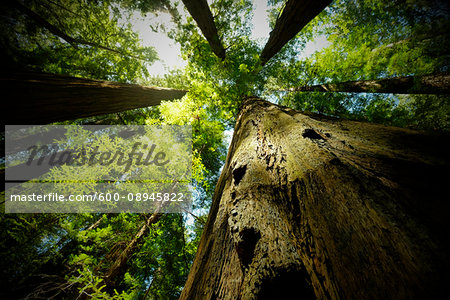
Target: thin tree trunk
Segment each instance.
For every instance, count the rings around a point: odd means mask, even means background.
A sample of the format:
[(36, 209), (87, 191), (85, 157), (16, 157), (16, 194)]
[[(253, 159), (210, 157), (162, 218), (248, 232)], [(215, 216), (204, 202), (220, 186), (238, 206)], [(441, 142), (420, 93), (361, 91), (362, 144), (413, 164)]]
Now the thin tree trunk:
[(6, 124), (42, 124), (120, 112), (133, 109), (157, 105), (163, 100), (169, 100), (181, 98), (187, 91), (152, 87), (147, 87), (131, 84), (85, 79), (59, 75), (29, 72), (20, 73), (1, 73), (0, 84), (8, 108), (6, 116)]
[(197, 254), (180, 299), (292, 299), (292, 294), (302, 299), (438, 299), (439, 292), (447, 289), (450, 248), (447, 236), (449, 225), (449, 203), (446, 196), (449, 164), (448, 158), (449, 136), (432, 135), (393, 127), (307, 115), (257, 99), (247, 99), (238, 117), (226, 162), (216, 188), (208, 220), (199, 245)]
[(135, 251), (138, 245), (147, 234), (151, 226), (155, 224), (159, 221), (163, 214), (164, 213), (160, 213), (160, 207), (157, 211), (152, 214), (147, 218), (145, 223), (138, 232), (133, 238), (127, 245), (125, 249), (121, 252), (112, 265), (105, 274), (104, 279), (104, 284), (106, 284), (108, 290), (113, 291), (117, 287), (118, 283), (117, 281), (122, 279), (122, 277), (126, 270), (128, 262), (130, 258)]
[(277, 20), (274, 28), (270, 34), (270, 36), (262, 52), (260, 57), (262, 65), (266, 64), (275, 54), (305, 26), (315, 17), (328, 5), (333, 1), (329, 0), (319, 0), (315, 1), (305, 0), (288, 0), (283, 10), (281, 15)]
[(224, 60), (226, 55), (225, 50), (220, 41), (213, 17), (206, 0), (183, 0), (183, 2), (190, 14), (196, 22), (198, 26), (207, 40), (212, 50), (216, 56), (223, 60)]
[(311, 92), (330, 92), (381, 93), (408, 94), (450, 94), (450, 73), (441, 73), (439, 74), (421, 76), (410, 76), (373, 80), (351, 81), (346, 82), (325, 84), (308, 86), (303, 86), (289, 89), (286, 91)]
[[(158, 222), (164, 214), (163, 210), (167, 203), (168, 202), (160, 202), (156, 209), (152, 214), (148, 216), (145, 223), (138, 232), (133, 238), (127, 245), (125, 249), (120, 253), (111, 266), (105, 273), (104, 278), (104, 282), (107, 286), (107, 290), (113, 292), (115, 288), (118, 284), (118, 280), (121, 280), (123, 275), (127, 269), (128, 265), (128, 261), (135, 252), (138, 246), (144, 237), (146, 237), (149, 231), (150, 227)], [(178, 184), (177, 182), (174, 182), (171, 188), (172, 192)]]

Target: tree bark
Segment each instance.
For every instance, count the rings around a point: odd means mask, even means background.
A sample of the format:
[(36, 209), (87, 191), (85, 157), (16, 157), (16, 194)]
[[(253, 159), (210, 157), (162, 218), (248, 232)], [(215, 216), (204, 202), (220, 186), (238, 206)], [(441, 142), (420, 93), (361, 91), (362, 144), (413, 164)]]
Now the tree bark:
[(448, 182), (448, 159), (449, 135), (441, 136), (386, 126), (330, 118), (312, 114), (308, 115), (256, 99), (247, 99), (238, 117), (226, 162), (216, 188), (208, 220), (199, 245), (198, 251), (180, 299), (292, 299), (292, 295), (308, 299), (431, 299), (444, 290), (448, 281), (449, 247), (447, 236), (449, 225), (449, 204), (443, 196)]
[(281, 15), (277, 20), (274, 28), (270, 34), (270, 36), (262, 52), (260, 57), (262, 65), (264, 65), (290, 40), (328, 5), (333, 1), (329, 0), (319, 0), (315, 1), (305, 0), (288, 0), (283, 10)]
[(450, 94), (450, 73), (441, 73), (439, 74), (421, 76), (408, 76), (374, 80), (353, 81), (307, 86), (303, 86), (289, 89), (286, 91), (313, 92), (330, 92), (381, 93), (408, 94)]
[(207, 40), (212, 50), (216, 56), (223, 60), (224, 60), (226, 55), (225, 50), (220, 41), (213, 17), (206, 0), (183, 0), (183, 2), (190, 14), (196, 22), (198, 26)]
[(85, 79), (59, 75), (29, 72), (16, 73), (2, 73), (0, 79), (0, 87), (7, 103), (8, 111), (6, 115), (6, 124), (46, 124), (54, 122), (101, 115), (157, 105), (163, 100), (170, 100), (180, 98), (185, 95), (187, 91), (152, 87), (147, 87), (131, 84)]

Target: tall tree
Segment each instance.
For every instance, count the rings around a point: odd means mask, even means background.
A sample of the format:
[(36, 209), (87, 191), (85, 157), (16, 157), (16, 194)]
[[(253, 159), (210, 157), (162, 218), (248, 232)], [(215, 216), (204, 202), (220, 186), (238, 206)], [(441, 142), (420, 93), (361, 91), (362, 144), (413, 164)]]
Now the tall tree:
[(307, 115), (257, 99), (249, 98), (244, 104), (237, 121), (227, 160), (217, 186), (209, 216), (194, 263), (180, 299), (201, 299), (220, 298), (259, 299), (288, 298), (293, 295), (310, 299), (368, 298), (373, 299), (419, 298), (438, 297), (448, 280), (449, 244), (445, 234), (449, 228), (448, 202), (444, 200), (446, 178), (441, 176), (449, 166), (445, 149), (449, 148), (448, 136), (431, 135), (392, 127), (334, 119), (313, 114)]
[(218, 34), (216, 26), (214, 22), (214, 18), (206, 0), (183, 0), (184, 4), (195, 21), (210, 45), (212, 50), (220, 59), (225, 60), (225, 50), (222, 45)]
[(288, 89), (288, 91), (311, 92), (340, 92), (363, 93), (383, 93), (406, 94), (449, 94), (450, 90), (450, 75), (447, 73), (436, 74), (423, 76), (412, 76), (398, 77), (375, 80), (350, 81), (346, 82), (332, 83), (308, 86), (302, 86)]
[(158, 222), (163, 215), (159, 209), (153, 213), (148, 215), (143, 225), (139, 229), (139, 230), (134, 236), (128, 243), (122, 251), (118, 252), (111, 265), (105, 273), (104, 276), (104, 282), (101, 284), (105, 284), (108, 291), (112, 292), (117, 288), (125, 273), (127, 269), (127, 265), (129, 262), (132, 256), (136, 251), (136, 249), (148, 233), (151, 227)]
[[(366, 120), (377, 122), (388, 116), (397, 121), (402, 117), (392, 107), (399, 108), (404, 100), (410, 104), (401, 112), (414, 115), (403, 126), (418, 122), (439, 124), (428, 128), (448, 128), (449, 102), (445, 97), (368, 94), (359, 96), (337, 93), (281, 93), (280, 102), (322, 115), (304, 114), (255, 99), (242, 104), (242, 95), (262, 95), (267, 87), (279, 89), (330, 82), (343, 82), (428, 74), (446, 71), (445, 17), (436, 9), (422, 9), (415, 1), (357, 0), (337, 0), (325, 11), (307, 25), (262, 67), (260, 45), (251, 38), (251, 1), (216, 0), (209, 3), (214, 25), (226, 51), (225, 61), (218, 58), (191, 17), (184, 19), (176, 13), (177, 1), (126, 0), (119, 2), (148, 12), (159, 6), (165, 8), (177, 23), (169, 35), (182, 45), (181, 52), (188, 65), (183, 71), (158, 81), (166, 86), (190, 90), (183, 99), (138, 111), (127, 111), (102, 120), (127, 124), (191, 124), (193, 129), (193, 185), (197, 191), (194, 224), (188, 231), (186, 217), (166, 214), (155, 227), (143, 228), (149, 215), (125, 214), (108, 215), (99, 222), (99, 215), (63, 215), (55, 222), (50, 215), (2, 215), (0, 221), (4, 229), (0, 245), (2, 256), (2, 295), (26, 295), (30, 289), (37, 292), (29, 294), (48, 298), (71, 290), (66, 298), (76, 298), (87, 292), (94, 298), (123, 299), (144, 297), (170, 299), (179, 297), (201, 233), (205, 227), (196, 261), (181, 297), (186, 298), (282, 298), (293, 289), (304, 296), (327, 298), (391, 298), (436, 297), (448, 276), (448, 243), (444, 237), (448, 226), (448, 209), (439, 194), (446, 182), (438, 173), (449, 167), (446, 154), (448, 136), (334, 119), (330, 115), (346, 116), (358, 113)], [(130, 12), (119, 9), (116, 1), (51, 0), (21, 2), (45, 21), (40, 23), (19, 9), (2, 10), (2, 54), (15, 60), (14, 66), (27, 66), (54, 73), (127, 83), (135, 82), (145, 75), (145, 64), (140, 60), (107, 49), (112, 49), (139, 56), (143, 54), (137, 37), (129, 27), (119, 25), (120, 16)], [(305, 59), (300, 55), (308, 41), (324, 33), (333, 46)], [(222, 166), (225, 130), (231, 131), (239, 111), (234, 138), (214, 196), (211, 192)], [(212, 197), (213, 201), (208, 222), (204, 228), (200, 220), (205, 218)], [(271, 15), (271, 23), (284, 14), (281, 8)], [(105, 278), (116, 291), (105, 292)], [(128, 246), (122, 259), (115, 256)], [(133, 239), (140, 230), (144, 230), (138, 241)], [(435, 112), (440, 122), (429, 119)], [(426, 6), (434, 1), (419, 1)]]
[(308, 1), (304, 1), (288, 0), (280, 15), (260, 56), (262, 65), (266, 64), (274, 55), (306, 25), (323, 10), (326, 6), (330, 4), (332, 0)]
[(6, 122), (10, 124), (16, 123), (27, 124), (45, 124), (56, 122), (125, 111), (133, 109), (157, 105), (163, 100), (171, 100), (180, 98), (185, 95), (187, 91), (153, 87), (145, 87), (131, 84), (85, 79), (67, 76), (34, 72), (9, 72), (1, 74), (0, 85), (9, 97), (15, 97), (8, 109), (10, 113), (6, 116)]
[[(427, 91), (423, 90), (426, 84), (419, 85), (420, 77), (432, 74), (441, 74), (448, 70), (448, 29), (450, 25), (448, 14), (448, 4), (442, 1), (356, 1), (336, 0), (317, 18), (302, 30), (302, 34), (296, 38), (297, 42), (288, 55), (279, 55), (269, 62), (272, 70), (266, 84), (266, 90), (281, 91), (297, 87), (309, 87), (297, 89), (303, 90), (313, 86), (315, 91), (325, 90), (321, 87), (334, 89), (334, 93), (312, 94), (299, 91), (292, 93), (267, 92), (264, 97), (277, 97), (280, 104), (287, 105), (293, 108), (349, 118), (362, 119), (399, 126), (417, 126), (417, 120), (423, 120), (419, 126), (423, 129), (448, 129), (448, 122), (444, 112), (448, 111), (446, 95), (438, 96), (421, 94), (416, 96), (412, 93), (441, 93), (445, 86)], [(417, 79), (414, 87), (406, 88), (402, 81), (388, 81), (392, 79), (412, 76)], [(319, 47), (308, 55), (298, 55), (307, 43), (313, 41)], [(358, 93), (372, 91), (408, 92), (409, 94), (378, 95)], [(381, 84), (396, 83), (388, 88), (370, 86), (377, 81)], [(368, 89), (352, 86), (343, 87), (342, 83), (369, 85)], [(329, 87), (324, 83), (337, 84)], [(343, 95), (339, 91), (352, 93)]]

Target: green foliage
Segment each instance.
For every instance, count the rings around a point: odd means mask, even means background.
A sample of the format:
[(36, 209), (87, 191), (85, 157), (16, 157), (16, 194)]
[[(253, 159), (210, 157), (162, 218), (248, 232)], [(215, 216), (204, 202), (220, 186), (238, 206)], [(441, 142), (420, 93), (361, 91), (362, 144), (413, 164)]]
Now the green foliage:
[(196, 248), (191, 242), (187, 241), (183, 218), (178, 214), (167, 214), (161, 221), (159, 226), (165, 229), (156, 231), (154, 238), (146, 240), (142, 246), (141, 251), (137, 253), (130, 270), (146, 279), (147, 284), (152, 286), (149, 292), (150, 299), (178, 299), (182, 288), (187, 277), (191, 263), (195, 255)]
[(252, 3), (248, 1), (216, 1), (210, 6), (215, 19), (215, 23), (221, 40), (226, 50), (226, 57), (223, 62), (213, 54), (208, 43), (199, 30), (191, 17), (179, 20), (176, 27), (167, 34), (181, 45), (181, 54), (188, 64), (184, 71), (190, 96), (200, 103), (212, 118), (226, 122), (230, 127), (234, 125), (234, 118), (237, 114), (242, 97), (254, 94), (259, 94), (263, 87), (264, 74), (260, 72), (261, 68), (258, 64), (260, 49), (257, 43), (249, 38), (251, 30)]
[[(320, 64), (317, 69), (327, 73), (329, 79), (349, 80), (371, 79), (389, 76), (397, 76), (413, 74), (427, 74), (438, 71), (444, 62), (442, 57), (434, 55), (429, 55), (428, 50), (435, 47), (445, 47), (445, 41), (439, 34), (444, 34), (450, 24), (445, 19), (437, 15), (436, 7), (428, 7), (428, 3), (416, 2), (397, 3), (389, 1), (372, 0), (374, 1), (336, 1), (331, 7), (331, 13), (323, 27), (323, 33), (327, 35), (332, 46), (310, 58)], [(437, 37), (434, 43), (427, 39)]]
[[(450, 26), (448, 15), (443, 13), (448, 5), (424, 1), (399, 1), (395, 2), (382, 0), (360, 1), (341, 0), (335, 1), (315, 19), (315, 26), (306, 28), (306, 35), (310, 41), (317, 38), (326, 39), (330, 44), (306, 57), (299, 57), (279, 62), (274, 66), (274, 73), (267, 81), (267, 87), (272, 90), (282, 90), (299, 86), (358, 80), (365, 80), (404, 76), (430, 74), (448, 70), (448, 49), (450, 49), (447, 36)], [(299, 93), (295, 95), (289, 93), (280, 96), (280, 103), (300, 109), (349, 118), (362, 119), (374, 122), (425, 129), (448, 129), (448, 122), (444, 105), (439, 113), (435, 113), (435, 107), (431, 101), (427, 101), (428, 97), (423, 95), (376, 95), (341, 93), (324, 94), (312, 93)], [(447, 96), (435, 96), (439, 103), (449, 102)], [(423, 115), (427, 110), (428, 116)]]
[(0, 25), (1, 51), (7, 57), (3, 59), (7, 67), (22, 68), (36, 68), (45, 72), (61, 74), (66, 74), (89, 78), (110, 80), (122, 82), (132, 82), (148, 75), (147, 66), (157, 59), (155, 49), (141, 46), (139, 36), (133, 31), (130, 22), (124, 22), (127, 18), (126, 11), (118, 9), (117, 5), (109, 1), (59, 0), (55, 1), (51, 0), (35, 1), (26, 1), (25, 5), (31, 12), (24, 11), (16, 6), (7, 7), (2, 13), (3, 17)]
[[(192, 126), (193, 142), (193, 162), (192, 166), (193, 174), (193, 183), (199, 195), (204, 195), (194, 204), (201, 207), (208, 204), (214, 187), (219, 175), (220, 168), (223, 164), (226, 154), (226, 148), (224, 142), (224, 133), (225, 127), (221, 121), (215, 116), (211, 116), (207, 106), (208, 99), (203, 99), (194, 96), (191, 90), (182, 100), (164, 102), (159, 106), (160, 112), (160, 120), (161, 124), (176, 124), (180, 125), (189, 124)], [(149, 123), (156, 122), (154, 120)]]

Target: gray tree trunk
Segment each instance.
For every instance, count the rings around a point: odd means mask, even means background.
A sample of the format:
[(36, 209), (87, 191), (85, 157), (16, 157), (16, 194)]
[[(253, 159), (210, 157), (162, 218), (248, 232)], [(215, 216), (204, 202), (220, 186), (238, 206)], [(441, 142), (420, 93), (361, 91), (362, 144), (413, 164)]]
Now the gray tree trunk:
[(295, 299), (291, 296), (296, 294), (298, 299), (400, 299), (437, 298), (448, 282), (449, 246), (447, 235), (449, 227), (449, 202), (444, 192), (448, 183), (448, 162), (449, 135), (441, 136), (374, 124), (327, 118), (316, 115), (307, 115), (257, 99), (247, 99), (239, 114), (225, 166), (218, 182), (208, 220), (200, 242), (197, 254), (180, 299)]

